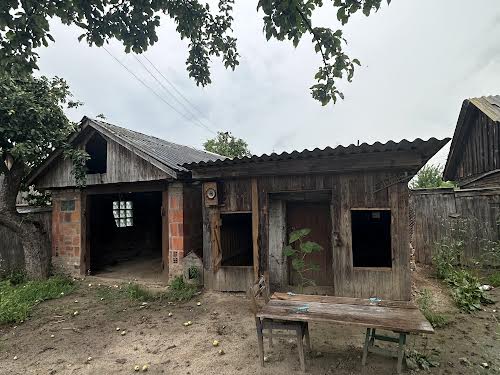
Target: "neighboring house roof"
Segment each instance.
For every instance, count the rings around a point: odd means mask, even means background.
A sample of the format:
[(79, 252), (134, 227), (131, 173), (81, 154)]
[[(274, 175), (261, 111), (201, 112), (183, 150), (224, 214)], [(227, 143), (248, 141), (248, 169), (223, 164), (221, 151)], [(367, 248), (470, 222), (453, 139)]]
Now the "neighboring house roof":
[(493, 121), (500, 124), (500, 95), (493, 95), (491, 96), (485, 96), (476, 98), (472, 98), (464, 100), (461, 109), (451, 144), (447, 162), (443, 174), (445, 179), (452, 180), (456, 177), (456, 168), (463, 154), (463, 149), (457, 146), (463, 144), (465, 139), (469, 133), (470, 127), (474, 122), (469, 120), (469, 114), (471, 110), (478, 110), (481, 112)]
[[(82, 133), (90, 128), (94, 129), (108, 138), (118, 143), (168, 174), (174, 178), (178, 178), (178, 173), (189, 172), (183, 165), (189, 163), (207, 161), (224, 158), (223, 156), (210, 152), (199, 150), (193, 147), (178, 144), (161, 139), (153, 136), (147, 135), (99, 120), (89, 118), (85, 116), (81, 121), (81, 130), (73, 135), (68, 141), (73, 144), (77, 144), (82, 137)], [(43, 164), (29, 175), (27, 181), (28, 185), (33, 184), (37, 177), (44, 173), (56, 159), (63, 153), (63, 149), (57, 149), (47, 158)]]
[[(360, 145), (356, 145), (352, 144), (346, 147), (341, 145), (334, 148), (328, 147), (321, 149), (308, 150), (288, 152), (283, 152), (279, 154), (273, 153), (269, 155), (265, 154), (259, 156), (255, 155), (248, 157), (229, 159), (219, 159), (186, 164), (183, 166), (191, 170), (199, 170), (207, 168), (220, 167), (243, 166), (251, 164), (260, 165), (267, 162), (273, 162), (291, 160), (319, 159), (328, 158), (333, 159), (342, 157), (347, 155), (364, 154), (368, 157), (372, 155), (391, 152), (403, 151), (415, 153), (418, 157), (419, 161), (426, 161), (431, 157), (448, 142), (450, 138), (439, 140), (435, 138), (431, 138), (426, 141), (418, 138), (413, 141), (409, 141), (405, 139), (399, 142), (389, 141), (385, 143), (376, 142), (372, 144), (364, 143)], [(276, 167), (278, 171), (280, 167)]]

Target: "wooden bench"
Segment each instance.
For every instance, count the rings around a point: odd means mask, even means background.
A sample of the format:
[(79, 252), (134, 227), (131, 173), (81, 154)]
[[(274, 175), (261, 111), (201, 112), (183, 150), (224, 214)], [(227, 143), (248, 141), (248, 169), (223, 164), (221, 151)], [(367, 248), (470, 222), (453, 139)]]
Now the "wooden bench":
[[(319, 296), (279, 293), (275, 293), (263, 307), (257, 312), (256, 317), (260, 320), (270, 319), (279, 321), (302, 322), (318, 322), (353, 325), (366, 328), (365, 342), (363, 350), (362, 365), (366, 364), (367, 357), (369, 352), (382, 353), (382, 349), (374, 346), (376, 340), (393, 342), (398, 344), (397, 357), (397, 371), (401, 374), (407, 335), (413, 333), (431, 333), (435, 331), (416, 306), (410, 302), (400, 301), (383, 301), (355, 298), (327, 296)], [(397, 337), (381, 335), (376, 333), (376, 328), (396, 332)]]

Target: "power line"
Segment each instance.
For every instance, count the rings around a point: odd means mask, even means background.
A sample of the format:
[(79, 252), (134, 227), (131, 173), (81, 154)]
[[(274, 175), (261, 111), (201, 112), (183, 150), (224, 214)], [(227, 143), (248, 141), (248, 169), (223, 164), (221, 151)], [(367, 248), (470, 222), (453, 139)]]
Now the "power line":
[[(197, 126), (201, 126), (199, 124), (193, 121), (167, 101), (152, 88), (148, 85), (139, 77), (124, 64), (117, 58), (107, 49), (103, 45), (103, 48), (107, 53), (136, 79), (144, 86), (163, 102), (167, 105), (173, 110), (185, 119), (190, 122)], [(216, 133), (206, 126), (205, 129), (212, 133), (216, 135)]]
[(134, 57), (140, 64), (149, 74), (175, 101), (179, 104), (191, 115), (193, 120), (196, 120), (199, 124), (205, 128), (210, 131), (212, 131), (209, 127), (200, 120), (197, 115), (196, 115), (182, 102), (174, 95), (172, 93), (156, 76), (153, 72), (150, 71), (138, 57), (138, 56), (134, 55)]
[(202, 118), (206, 118), (202, 112), (188, 99), (183, 95), (181, 91), (179, 91), (176, 87), (159, 69), (149, 60), (147, 56), (144, 55), (144, 57), (149, 63), (165, 80), (175, 91), (180, 97), (197, 112)]

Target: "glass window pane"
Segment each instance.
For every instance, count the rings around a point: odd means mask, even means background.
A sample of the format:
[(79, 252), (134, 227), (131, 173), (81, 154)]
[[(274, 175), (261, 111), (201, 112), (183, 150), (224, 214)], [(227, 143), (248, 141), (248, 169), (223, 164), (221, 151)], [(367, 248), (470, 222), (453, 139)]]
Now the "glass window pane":
[(115, 221), (116, 227), (120, 227), (120, 223), (119, 219), (116, 219)]
[(119, 202), (117, 201), (113, 201), (113, 209), (118, 209), (119, 207)]
[(133, 226), (133, 219), (131, 218), (127, 218), (126, 221), (126, 225), (129, 226)]
[(124, 218), (125, 216), (125, 212), (126, 214), (125, 210), (120, 210), (119, 212), (119, 216), (120, 218)]
[(126, 210), (126, 217), (132, 217), (133, 215), (132, 214), (132, 210), (130, 209), (131, 210)]
[(119, 218), (119, 210), (115, 209), (117, 210), (113, 210), (113, 214), (114, 218)]
[(120, 219), (120, 227), (124, 227), (126, 226), (126, 222), (125, 219)]
[(125, 209), (125, 207), (126, 203), (124, 201), (120, 201), (120, 209)]
[(127, 201), (126, 204), (126, 208), (128, 209), (132, 209), (133, 207), (132, 205), (132, 201)]

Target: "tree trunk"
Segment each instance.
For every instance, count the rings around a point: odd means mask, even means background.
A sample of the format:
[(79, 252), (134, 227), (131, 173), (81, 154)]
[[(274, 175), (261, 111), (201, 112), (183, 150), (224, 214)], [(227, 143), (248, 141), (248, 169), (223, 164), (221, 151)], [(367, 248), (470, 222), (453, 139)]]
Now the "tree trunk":
[(50, 265), (50, 259), (47, 239), (44, 229), (41, 224), (28, 216), (23, 218), (17, 213), (16, 206), (16, 200), (26, 169), (23, 163), (15, 162), (10, 169), (6, 168), (1, 159), (0, 160), (1, 165), (0, 170), (0, 225), (6, 227), (13, 236), (19, 237), (23, 248), (25, 263), (25, 270), (28, 277), (32, 279), (42, 279), (48, 276)]

